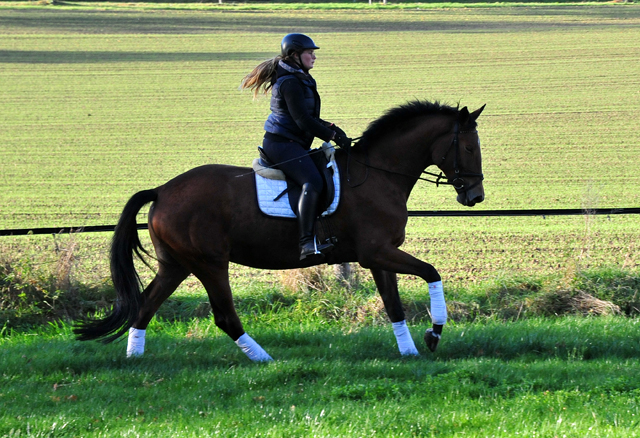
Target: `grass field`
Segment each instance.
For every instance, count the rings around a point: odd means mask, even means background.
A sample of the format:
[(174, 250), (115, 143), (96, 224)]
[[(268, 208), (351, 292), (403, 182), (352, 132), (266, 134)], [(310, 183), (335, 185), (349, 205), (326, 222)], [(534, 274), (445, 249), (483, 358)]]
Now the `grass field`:
[[(192, 167), (213, 162), (247, 165), (256, 154), (269, 101), (254, 101), (236, 88), (242, 78), (256, 63), (276, 54), (281, 34), (293, 25), (314, 35), (321, 47), (315, 72), (323, 98), (323, 116), (345, 127), (349, 135), (358, 136), (369, 122), (393, 106), (417, 98), (459, 103), (474, 108), (488, 104), (479, 124), (484, 151), (487, 198), (482, 208), (562, 208), (639, 206), (640, 198), (637, 188), (640, 133), (628, 128), (638, 111), (639, 83), (637, 72), (640, 8), (632, 5), (617, 7), (573, 7), (416, 11), (288, 11), (283, 12), (123, 10), (101, 12), (49, 9), (0, 9), (3, 144), (1, 162), (0, 227), (112, 224), (132, 192), (155, 186)], [(410, 207), (424, 209), (458, 209), (452, 191), (424, 184), (413, 193)]]
[[(322, 47), (314, 74), (320, 83), (325, 118), (340, 124), (354, 137), (388, 108), (415, 98), (439, 100), (476, 107), (488, 103), (479, 125), (484, 157), (486, 200), (482, 209), (634, 207), (639, 205), (640, 132), (630, 128), (638, 113), (640, 90), (636, 64), (640, 51), (640, 9), (637, 5), (586, 7), (556, 7), (417, 10), (282, 11), (121, 9), (0, 8), (0, 85), (3, 147), (0, 152), (0, 228), (114, 224), (126, 199), (138, 190), (153, 187), (194, 166), (212, 162), (247, 165), (255, 155), (268, 109), (268, 99), (254, 101), (236, 88), (244, 74), (258, 62), (275, 54), (281, 35), (294, 25), (314, 36)], [(451, 280), (483, 280), (510, 271), (547, 274), (572, 265), (638, 267), (639, 226), (636, 216), (559, 218), (411, 219), (406, 246), (420, 257), (429, 259)], [(424, 210), (458, 209), (453, 190), (419, 183), (410, 199), (410, 208)]]
[[(478, 107), (487, 104), (478, 125), (483, 147), (486, 199), (481, 209), (639, 207), (640, 133), (635, 127), (640, 105), (640, 6), (631, 4), (401, 9), (245, 9), (241, 6), (81, 4), (50, 8), (2, 1), (0, 19), (0, 228), (114, 224), (126, 200), (135, 192), (158, 185), (192, 167), (210, 162), (248, 165), (260, 140), (269, 102), (238, 91), (239, 81), (255, 64), (276, 54), (281, 35), (294, 30), (309, 33), (321, 47), (314, 72), (323, 98), (323, 115), (356, 136), (389, 107), (417, 98)], [(355, 271), (359, 286), (353, 290), (286, 291), (281, 273), (233, 267), (232, 280), (241, 316), (249, 331), (278, 361), (254, 367), (212, 323), (201, 286), (190, 278), (151, 324), (146, 357), (125, 361), (123, 342), (106, 346), (74, 342), (67, 322), (29, 329), (15, 322), (43, 311), (24, 304), (0, 325), (0, 436), (465, 436), (616, 437), (639, 436), (638, 317), (539, 318), (553, 312), (554, 291), (585, 291), (606, 300), (637, 307), (640, 229), (636, 215), (586, 216), (576, 217), (410, 219), (405, 249), (438, 267), (444, 278), (452, 319), (436, 356), (425, 351), (419, 336), (426, 327), (428, 297), (420, 279), (401, 277), (401, 289), (422, 358), (399, 360), (393, 338), (366, 272)], [(0, 285), (4, 294), (18, 280), (19, 292), (44, 293), (58, 315), (67, 312), (55, 293), (91, 291), (98, 303), (109, 299), (108, 234), (2, 237), (0, 246)], [(458, 209), (453, 190), (424, 184), (415, 188), (409, 208), (424, 210)], [(59, 273), (58, 261), (71, 253), (70, 277)], [(144, 282), (153, 274), (141, 269)]]
[(0, 436), (142, 436), (242, 436), (301, 437), (424, 436), (637, 437), (640, 412), (638, 349), (640, 338), (636, 319), (586, 319), (530, 320), (511, 324), (493, 323), (461, 325), (448, 329), (448, 341), (437, 354), (410, 360), (397, 360), (391, 332), (386, 328), (349, 329), (309, 318), (304, 324), (281, 322), (275, 331), (272, 322), (254, 321), (249, 327), (278, 360), (263, 366), (250, 365), (231, 341), (221, 335), (209, 318), (185, 324), (154, 323), (145, 358), (125, 361), (122, 342), (106, 346), (73, 343), (68, 326), (51, 327), (26, 334), (1, 338)]

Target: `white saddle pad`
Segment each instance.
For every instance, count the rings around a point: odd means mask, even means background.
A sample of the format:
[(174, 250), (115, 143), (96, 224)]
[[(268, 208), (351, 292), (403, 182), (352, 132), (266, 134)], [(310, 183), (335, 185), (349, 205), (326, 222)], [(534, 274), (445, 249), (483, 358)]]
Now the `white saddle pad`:
[[(265, 214), (269, 216), (288, 218), (295, 218), (296, 216), (290, 206), (288, 192), (276, 201), (275, 200), (287, 187), (286, 181), (280, 180), (268, 179), (261, 176), (255, 172), (255, 178), (257, 191), (258, 203), (260, 210)], [(335, 193), (333, 201), (327, 210), (321, 214), (327, 216), (335, 212), (338, 206), (340, 197), (340, 178), (337, 163), (333, 160), (328, 164), (334, 168), (333, 180), (335, 188)]]

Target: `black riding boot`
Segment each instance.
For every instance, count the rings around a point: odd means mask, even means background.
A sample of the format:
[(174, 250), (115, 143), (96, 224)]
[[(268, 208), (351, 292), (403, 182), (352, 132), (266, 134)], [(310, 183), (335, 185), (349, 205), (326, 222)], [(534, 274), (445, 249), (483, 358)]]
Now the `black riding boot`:
[(298, 220), (300, 239), (300, 260), (304, 259), (308, 256), (316, 254), (321, 254), (316, 245), (315, 236), (315, 222), (317, 217), (318, 201), (320, 194), (316, 191), (307, 183), (302, 186), (302, 191), (299, 199), (298, 208)]

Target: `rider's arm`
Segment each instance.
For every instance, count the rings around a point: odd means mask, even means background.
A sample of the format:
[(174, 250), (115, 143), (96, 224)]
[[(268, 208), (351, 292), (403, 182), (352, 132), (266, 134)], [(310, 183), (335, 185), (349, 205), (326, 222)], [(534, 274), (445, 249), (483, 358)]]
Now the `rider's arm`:
[(288, 108), (289, 112), (295, 121), (299, 128), (306, 132), (308, 132), (325, 141), (333, 139), (335, 132), (331, 129), (323, 124), (321, 120), (313, 117), (306, 108), (304, 98), (304, 91), (299, 81), (295, 80), (287, 80), (282, 83), (280, 89)]

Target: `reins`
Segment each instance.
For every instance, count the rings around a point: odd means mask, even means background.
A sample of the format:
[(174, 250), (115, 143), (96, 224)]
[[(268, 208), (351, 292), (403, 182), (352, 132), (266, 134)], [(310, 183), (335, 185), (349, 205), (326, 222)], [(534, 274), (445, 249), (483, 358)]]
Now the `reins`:
[[(447, 181), (440, 181), (447, 177), (441, 172), (437, 174), (424, 170), (421, 173), (417, 178), (413, 175), (383, 168), (371, 165), (368, 161), (368, 154), (364, 145), (362, 147), (365, 152), (366, 163), (354, 158), (352, 159), (363, 166), (367, 169), (364, 180), (355, 185), (349, 185), (353, 188), (357, 187), (363, 184), (368, 177), (368, 169), (372, 169), (391, 174), (407, 177), (407, 178), (420, 180), (435, 184), (437, 188), (440, 185), (454, 185)], [(350, 153), (350, 147), (347, 151), (347, 181), (350, 182), (349, 166), (349, 162), (351, 158)], [(423, 177), (420, 175), (427, 175), (435, 177), (435, 181)], [(354, 146), (359, 145), (358, 141)]]
[[(264, 168), (269, 169), (277, 169), (279, 165), (298, 160), (298, 159), (325, 151), (320, 148), (319, 149), (311, 150), (306, 153), (307, 154), (302, 155), (280, 162), (273, 164), (263, 165)], [(256, 173), (253, 169), (252, 171), (242, 174), (237, 175), (234, 177), (241, 177), (249, 175)]]
[[(368, 179), (369, 171), (370, 166), (369, 161), (368, 154), (364, 145), (363, 146), (365, 153), (365, 157), (366, 163), (362, 163), (354, 158), (354, 160), (359, 163), (365, 165), (365, 174), (364, 178), (360, 183), (353, 185), (351, 183), (350, 167), (351, 155), (351, 150), (353, 146), (351, 142), (346, 149), (347, 158), (346, 175), (347, 182), (351, 188), (355, 188), (361, 186)], [(362, 136), (351, 139), (352, 141), (357, 140), (356, 145), (360, 143)]]
[[(423, 181), (434, 184), (438, 187), (441, 185), (451, 185), (459, 192), (468, 191), (482, 182), (484, 178), (482, 173), (461, 172), (459, 165), (460, 159), (459, 134), (472, 133), (477, 133), (477, 130), (469, 131), (460, 131), (459, 121), (456, 121), (454, 128), (454, 135), (451, 144), (443, 156), (440, 165), (443, 164), (452, 149), (455, 149), (454, 164), (454, 168), (455, 178), (448, 178), (442, 171), (437, 174), (426, 170), (422, 170), (419, 176), (409, 174), (379, 167), (370, 164), (368, 152), (365, 143), (362, 143), (362, 136), (351, 139), (357, 143), (344, 148), (347, 155), (346, 178), (347, 182), (352, 189), (362, 185), (367, 181), (369, 174), (369, 169), (372, 169), (395, 175), (403, 176), (409, 178)], [(352, 159), (366, 168), (364, 179), (356, 184), (351, 184), (350, 163)], [(273, 164), (273, 163), (263, 166), (269, 169), (278, 168), (279, 165), (294, 161), (305, 156), (315, 154), (324, 151), (321, 149), (311, 150), (306, 154), (294, 158)], [(351, 156), (351, 148), (360, 145), (364, 152), (365, 163)], [(465, 187), (464, 177), (474, 177), (479, 178), (475, 183), (468, 187)], [(236, 177), (241, 177), (255, 173), (255, 170), (244, 174), (236, 175)], [(434, 176), (435, 180), (427, 179)], [(429, 177), (422, 177), (426, 175)]]
[[(455, 178), (449, 179), (442, 171), (438, 174), (423, 170), (418, 177), (414, 175), (374, 166), (370, 164), (366, 144), (362, 144), (362, 148), (365, 156), (365, 163), (353, 157), (356, 162), (365, 166), (366, 170), (364, 179), (356, 185), (348, 184), (353, 188), (358, 187), (366, 182), (368, 175), (368, 170), (372, 169), (388, 173), (435, 184), (437, 188), (441, 185), (451, 185), (459, 192), (469, 190), (478, 185), (484, 179), (483, 174), (464, 172), (460, 171), (459, 163), (460, 159), (459, 134), (464, 133), (477, 133), (477, 130), (471, 131), (459, 131), (459, 122), (456, 121), (454, 128), (454, 136), (450, 145), (443, 157), (440, 166), (444, 163), (452, 148), (455, 149), (454, 166)], [(350, 182), (350, 177), (349, 164), (352, 157), (350, 153), (353, 146), (347, 147), (347, 181)], [(480, 179), (470, 186), (465, 188), (464, 177), (478, 177)], [(435, 178), (435, 181), (424, 177), (421, 175), (427, 175)], [(358, 141), (354, 146), (360, 145), (362, 141)], [(354, 139), (355, 140), (361, 140), (362, 136)]]

